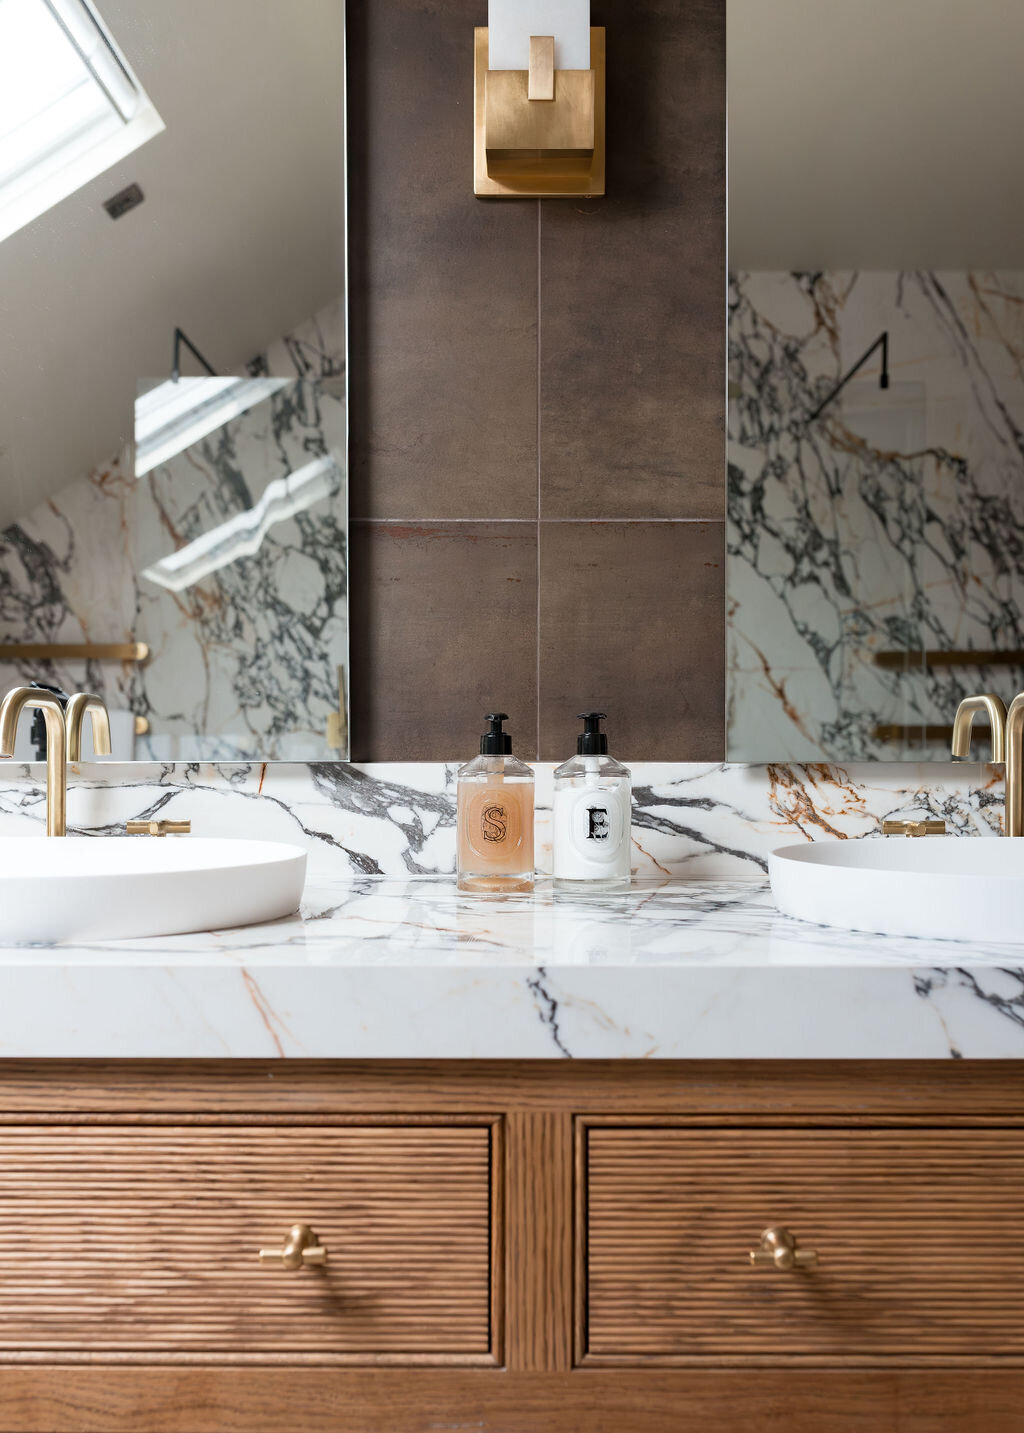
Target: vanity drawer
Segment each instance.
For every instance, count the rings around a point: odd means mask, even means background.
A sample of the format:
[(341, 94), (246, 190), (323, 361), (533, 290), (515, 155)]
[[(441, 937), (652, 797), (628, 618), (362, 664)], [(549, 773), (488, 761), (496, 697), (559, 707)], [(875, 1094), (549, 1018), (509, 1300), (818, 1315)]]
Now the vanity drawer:
[[(1024, 1355), (1024, 1131), (1017, 1129), (736, 1129), (626, 1128), (593, 1126), (582, 1132), (585, 1179), (579, 1353), (589, 1361), (607, 1359), (820, 1358), (829, 1362)], [(818, 1265), (786, 1272), (749, 1263), (763, 1231), (773, 1225), (792, 1230), (801, 1249), (818, 1252)]]
[[(203, 1125), (173, 1126), (92, 1125), (0, 1128), (0, 1360), (33, 1351), (154, 1356), (290, 1358), (322, 1362), (342, 1358), (384, 1357), (488, 1362), (491, 1349), (492, 1128), (488, 1125)], [(280, 1248), (295, 1223), (309, 1224), (327, 1251), (326, 1264), (292, 1270), (259, 1261), (259, 1250)]]

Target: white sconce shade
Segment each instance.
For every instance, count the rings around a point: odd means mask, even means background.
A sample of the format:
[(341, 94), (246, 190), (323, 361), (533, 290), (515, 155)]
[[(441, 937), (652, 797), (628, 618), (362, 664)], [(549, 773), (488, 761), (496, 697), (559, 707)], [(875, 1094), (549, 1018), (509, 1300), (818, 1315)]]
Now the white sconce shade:
[(528, 71), (530, 64), (530, 36), (554, 36), (554, 70), (589, 70), (591, 65), (590, 0), (488, 0), (488, 69)]

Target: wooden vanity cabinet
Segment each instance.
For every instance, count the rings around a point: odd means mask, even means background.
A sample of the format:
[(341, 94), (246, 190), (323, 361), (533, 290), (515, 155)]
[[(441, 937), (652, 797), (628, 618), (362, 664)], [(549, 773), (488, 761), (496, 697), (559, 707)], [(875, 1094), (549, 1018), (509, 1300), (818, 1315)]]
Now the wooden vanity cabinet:
[[(9, 1063), (0, 1063), (0, 1423), (3, 1433), (420, 1433), (447, 1428), (489, 1433), (950, 1433), (1021, 1433), (1024, 1417), (1024, 1067), (1015, 1063), (392, 1063)], [(766, 1229), (791, 1231), (801, 1266), (751, 1265)], [(314, 1233), (308, 1265), (290, 1244), (291, 1269), (276, 1257), (299, 1222)]]

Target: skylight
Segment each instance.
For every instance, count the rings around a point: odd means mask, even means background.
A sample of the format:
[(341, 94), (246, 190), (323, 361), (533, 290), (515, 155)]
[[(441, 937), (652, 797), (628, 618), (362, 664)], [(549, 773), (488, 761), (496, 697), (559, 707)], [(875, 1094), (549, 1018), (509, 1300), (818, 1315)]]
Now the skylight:
[(344, 482), (336, 458), (325, 454), (282, 478), (272, 480), (252, 508), (238, 514), (142, 571), (141, 575), (173, 592), (182, 591), (229, 564), (258, 552), (271, 528), (339, 492)]
[(138, 398), (135, 407), (135, 476), (141, 477), (287, 386), (288, 379), (223, 377), (195, 377), (164, 381)]
[(165, 127), (88, 0), (0, 0), (0, 240), (7, 237), (115, 164)]

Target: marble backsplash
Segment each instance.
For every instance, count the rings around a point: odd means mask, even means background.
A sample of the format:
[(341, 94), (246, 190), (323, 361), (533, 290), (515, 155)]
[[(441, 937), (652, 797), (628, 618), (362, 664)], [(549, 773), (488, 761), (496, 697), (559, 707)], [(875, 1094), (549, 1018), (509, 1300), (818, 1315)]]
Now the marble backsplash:
[[(309, 879), (313, 883), (342, 875), (449, 876), (455, 869), (455, 764), (159, 764), (95, 765), (71, 772), (67, 819), (74, 834), (118, 834), (130, 818), (191, 819), (194, 834), (278, 839), (303, 844), (310, 854)], [(874, 836), (884, 818), (942, 816), (952, 834), (999, 835), (1003, 793), (1002, 768), (974, 764), (950, 765), (765, 766), (636, 763), (633, 767), (633, 870), (636, 878), (764, 878), (768, 853), (791, 841)], [(0, 778), (0, 835), (41, 836), (45, 826), (44, 768), (10, 763)], [(550, 816), (553, 764), (537, 765), (538, 866), (550, 870)]]

